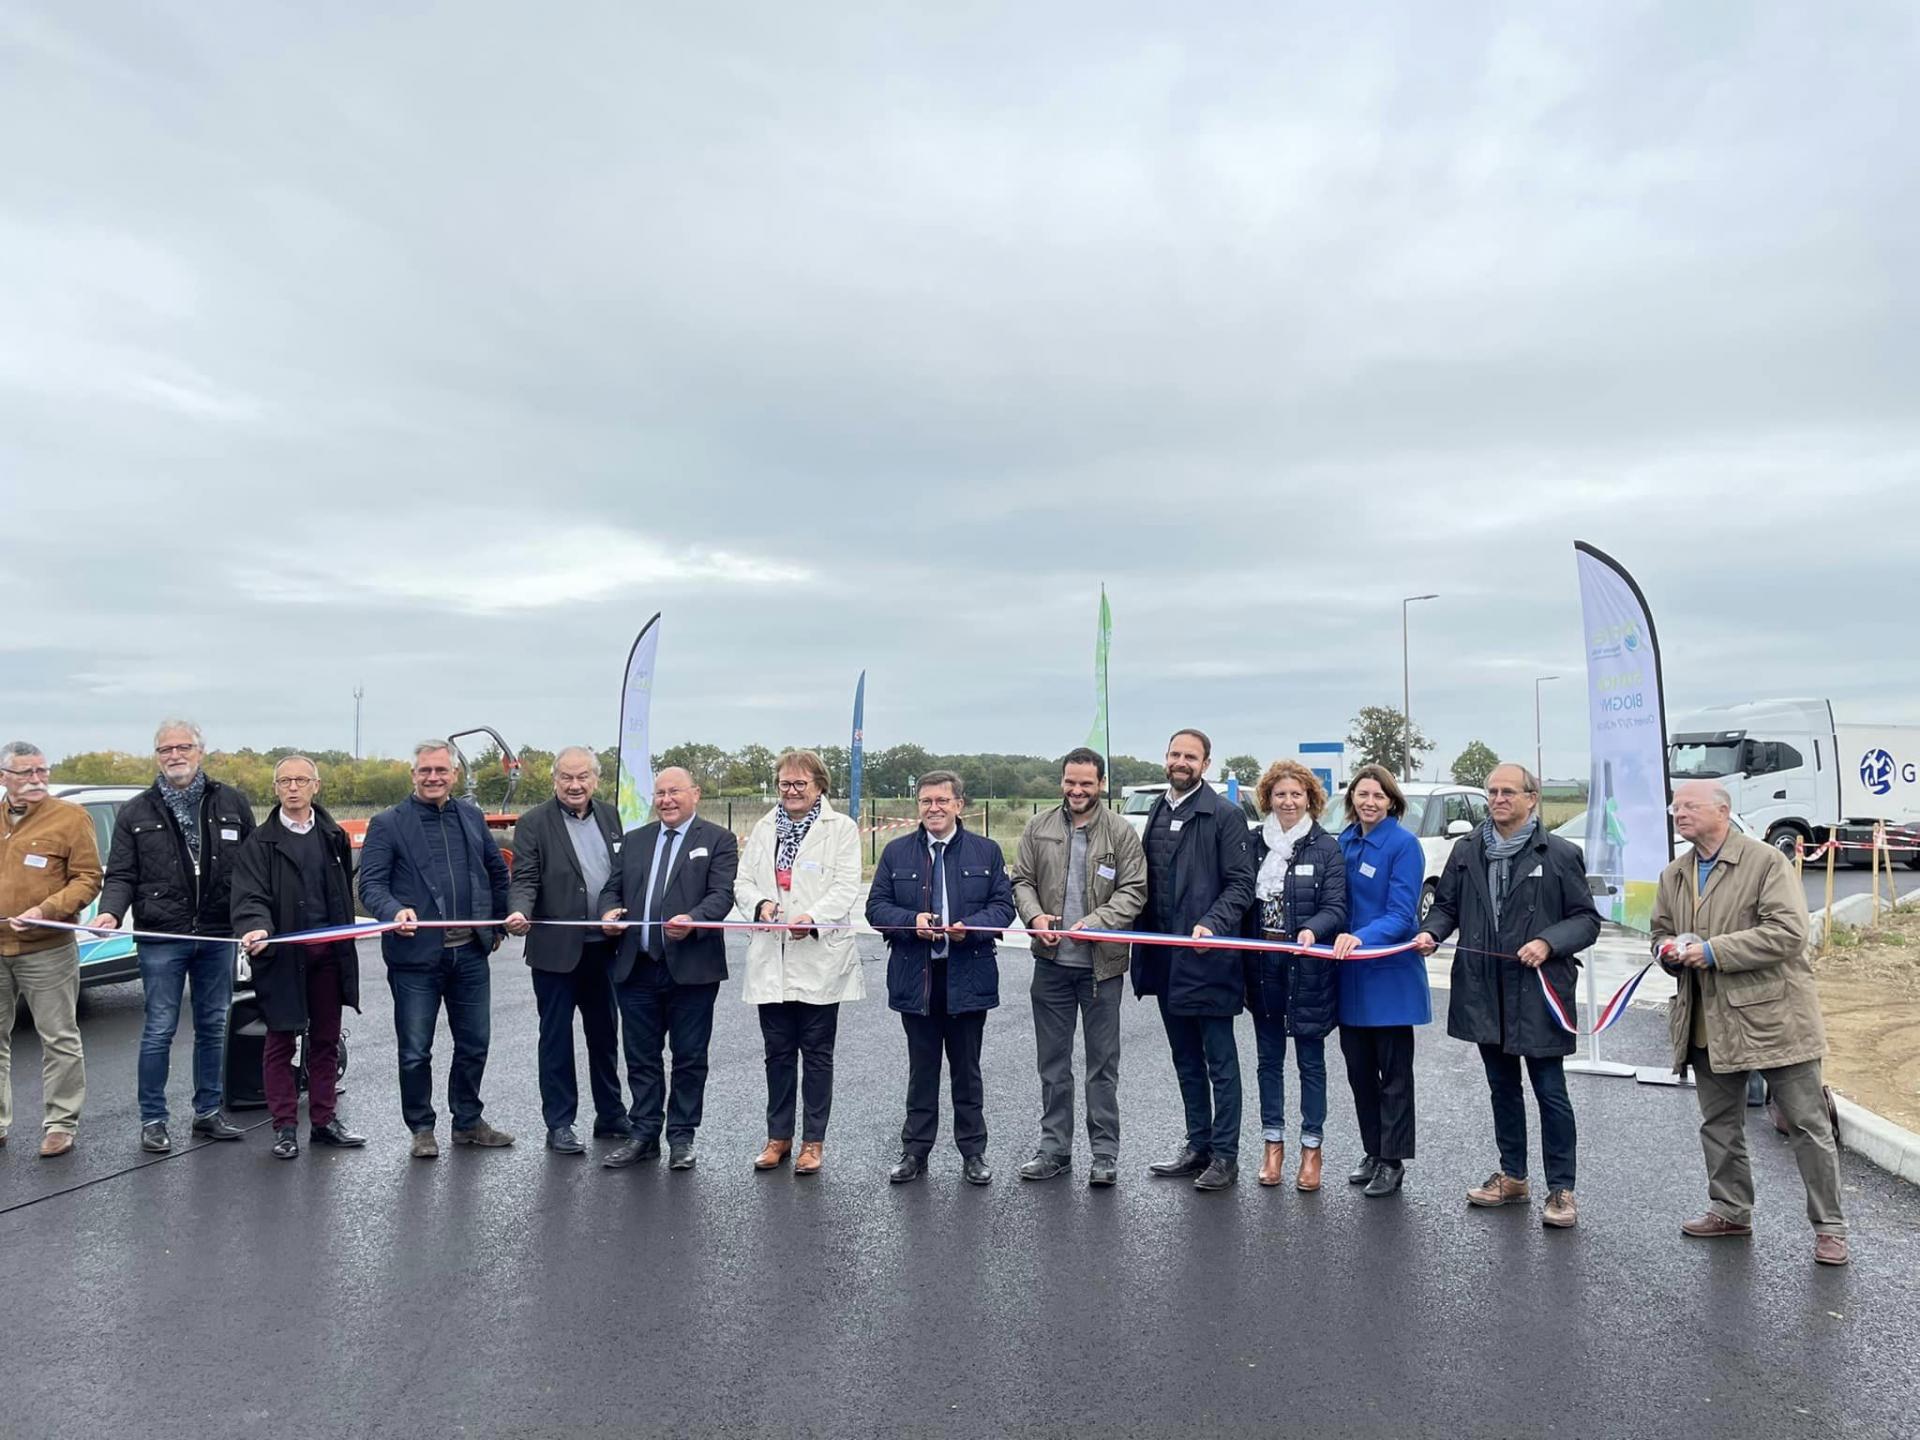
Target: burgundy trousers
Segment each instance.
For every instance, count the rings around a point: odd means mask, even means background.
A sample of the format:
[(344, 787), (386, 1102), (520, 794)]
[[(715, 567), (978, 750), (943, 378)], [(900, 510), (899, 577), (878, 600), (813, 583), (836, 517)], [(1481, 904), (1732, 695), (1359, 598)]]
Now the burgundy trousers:
[[(307, 965), (307, 1004), (309, 1020), (306, 1060), (309, 1091), (309, 1124), (322, 1128), (335, 1117), (342, 1010), (339, 962), (331, 953), (310, 958)], [(299, 1032), (271, 1031), (266, 1038), (263, 1061), (263, 1086), (275, 1129), (293, 1128), (297, 1125), (298, 1083), (293, 1063)]]

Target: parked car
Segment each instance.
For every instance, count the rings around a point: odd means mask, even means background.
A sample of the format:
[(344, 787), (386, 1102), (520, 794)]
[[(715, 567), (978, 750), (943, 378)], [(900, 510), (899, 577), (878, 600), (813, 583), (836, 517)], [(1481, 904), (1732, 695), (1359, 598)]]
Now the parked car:
[[(1426, 864), (1418, 913), (1423, 921), (1433, 903), (1438, 880), (1455, 840), (1470, 833), (1490, 815), (1484, 789), (1452, 783), (1407, 781), (1400, 784), (1408, 808), (1400, 823), (1418, 838)], [(1321, 822), (1324, 828), (1337, 836), (1350, 822), (1345, 809), (1344, 792), (1331, 798)]]
[[(1571, 842), (1584, 855), (1588, 810), (1582, 810), (1556, 828), (1553, 833)], [(1739, 832), (1753, 838), (1760, 838), (1755, 828), (1739, 814), (1735, 813), (1730, 816), (1733, 825)], [(1671, 835), (1675, 859), (1691, 849), (1691, 842), (1681, 838), (1676, 832)]]
[[(1159, 798), (1170, 789), (1165, 781), (1124, 787), (1120, 813), (1129, 825), (1138, 834), (1144, 835), (1147, 821)], [(1238, 788), (1238, 803), (1246, 816), (1250, 828), (1257, 828), (1261, 821), (1253, 802), (1253, 786), (1241, 784)], [(1209, 780), (1204, 782), (1217, 792), (1225, 794), (1228, 789), (1226, 782)]]
[[(111, 934), (97, 938), (81, 936), (77, 940), (80, 982), (82, 989), (138, 979), (140, 974), (136, 943), (128, 936)], [(103, 870), (108, 857), (115, 822), (120, 809), (146, 787), (126, 785), (94, 786), (68, 783), (49, 786), (50, 794), (85, 808), (92, 822)], [(97, 901), (80, 916), (82, 923), (97, 915)], [(135, 922), (131, 914), (121, 917), (123, 926), (131, 929)]]

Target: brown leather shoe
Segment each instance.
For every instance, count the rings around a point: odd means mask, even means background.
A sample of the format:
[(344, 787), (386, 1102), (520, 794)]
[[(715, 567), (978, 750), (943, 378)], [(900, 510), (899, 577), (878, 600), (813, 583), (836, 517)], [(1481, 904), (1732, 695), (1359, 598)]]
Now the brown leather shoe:
[(1849, 1243), (1846, 1237), (1826, 1234), (1816, 1234), (1814, 1246), (1814, 1258), (1817, 1264), (1833, 1266), (1844, 1266), (1850, 1262)]
[(1751, 1225), (1734, 1224), (1714, 1212), (1709, 1211), (1693, 1221), (1683, 1222), (1680, 1228), (1684, 1234), (1696, 1238), (1749, 1237), (1752, 1233)]
[(1265, 1142), (1262, 1162), (1258, 1172), (1259, 1184), (1266, 1187), (1279, 1186), (1283, 1177), (1285, 1146), (1284, 1142)]
[(793, 1171), (794, 1175), (815, 1175), (821, 1170), (823, 1162), (823, 1141), (803, 1142), (794, 1160)]
[(1577, 1222), (1577, 1208), (1574, 1192), (1570, 1189), (1557, 1189), (1550, 1192), (1543, 1210), (1542, 1225), (1553, 1228), (1573, 1228)]
[(1321, 1187), (1322, 1156), (1321, 1147), (1303, 1147), (1296, 1183), (1297, 1190), (1305, 1192), (1317, 1191)]
[(1483, 1185), (1470, 1189), (1466, 1193), (1469, 1202), (1474, 1206), (1492, 1208), (1517, 1203), (1527, 1203), (1530, 1198), (1530, 1188), (1528, 1180), (1511, 1178), (1499, 1170), (1490, 1175)]
[(69, 1154), (74, 1147), (75, 1137), (72, 1132), (60, 1131), (47, 1131), (38, 1151), (41, 1158), (53, 1158)]
[(792, 1149), (792, 1140), (778, 1140), (769, 1138), (754, 1162), (754, 1168), (758, 1171), (764, 1171), (776, 1168), (787, 1159)]

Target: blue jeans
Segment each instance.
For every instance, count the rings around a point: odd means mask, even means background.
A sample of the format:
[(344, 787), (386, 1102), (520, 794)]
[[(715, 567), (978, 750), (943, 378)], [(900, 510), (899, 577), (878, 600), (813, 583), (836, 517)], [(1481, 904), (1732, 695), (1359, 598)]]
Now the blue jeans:
[(1183, 1016), (1171, 1012), (1164, 994), (1158, 998), (1186, 1116), (1187, 1146), (1197, 1153), (1236, 1164), (1242, 1113), (1242, 1095), (1239, 1059), (1232, 1018), (1223, 1016)]
[(208, 939), (196, 941), (142, 941), (136, 950), (142, 979), (145, 1017), (137, 1064), (138, 1100), (142, 1125), (168, 1119), (166, 1093), (172, 1044), (178, 1029), (183, 995), (190, 982), (194, 1032), (194, 1113), (197, 1118), (219, 1112), (223, 1101), (225, 1048), (232, 993), (235, 945), (229, 940)]
[[(1258, 1060), (1257, 1073), (1263, 1140), (1282, 1143), (1286, 1137), (1285, 1091), (1286, 1025), (1285, 1015), (1254, 1016)], [(1300, 1080), (1301, 1143), (1304, 1148), (1317, 1148), (1321, 1143), (1327, 1108), (1327, 1084), (1324, 1037), (1292, 1037)]]
[[(1574, 1189), (1576, 1174), (1577, 1134), (1575, 1115), (1566, 1085), (1563, 1057), (1526, 1057), (1525, 1064), (1540, 1114), (1541, 1146), (1548, 1190)], [(1500, 1045), (1481, 1044), (1480, 1049), (1489, 1084), (1497, 1145), (1504, 1174), (1519, 1181), (1528, 1178), (1528, 1145), (1526, 1107), (1521, 1086), (1522, 1057), (1506, 1054)]]
[(440, 1008), (444, 1004), (454, 1047), (448, 1086), (448, 1100), (454, 1130), (476, 1128), (483, 1114), (479, 1091), (490, 1042), (490, 965), (488, 951), (475, 941), (453, 948), (444, 948), (431, 967), (388, 967), (398, 1045), (399, 1084), (403, 1116), (410, 1131), (433, 1130), (437, 1118), (432, 1102), (432, 1046)]

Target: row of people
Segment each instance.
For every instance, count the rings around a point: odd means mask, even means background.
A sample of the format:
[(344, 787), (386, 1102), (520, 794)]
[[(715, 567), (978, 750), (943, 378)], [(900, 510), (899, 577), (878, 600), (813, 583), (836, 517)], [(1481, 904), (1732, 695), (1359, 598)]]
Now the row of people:
[[(1139, 836), (1102, 803), (1104, 760), (1085, 748), (1063, 759), (1060, 807), (1034, 818), (1010, 871), (998, 846), (964, 828), (964, 784), (950, 771), (920, 777), (917, 828), (887, 845), (865, 894), (864, 917), (887, 937), (887, 992), (908, 1040), (908, 1095), (895, 1183), (920, 1178), (935, 1142), (944, 1059), (965, 1180), (989, 1184), (980, 1060), (986, 1013), (998, 1005), (998, 934), (1017, 919), (1031, 934), (1041, 1139), (1021, 1178), (1046, 1181), (1072, 1168), (1075, 1029), (1082, 1031), (1091, 1185), (1117, 1181), (1119, 1008), (1124, 976), (1160, 1009), (1187, 1120), (1184, 1146), (1149, 1171), (1216, 1191), (1236, 1182), (1242, 1113), (1236, 1014), (1253, 1014), (1265, 1185), (1284, 1177), (1286, 1043), (1299, 1076), (1300, 1190), (1319, 1188), (1326, 1113), (1325, 1038), (1337, 1025), (1364, 1152), (1349, 1179), (1377, 1199), (1397, 1192), (1415, 1152), (1414, 1029), (1433, 1018), (1424, 957), (1457, 933), (1447, 1030), (1482, 1051), (1500, 1167), (1467, 1198), (1485, 1207), (1530, 1200), (1523, 1063), (1540, 1108), (1548, 1226), (1574, 1225), (1576, 1126), (1561, 1064), (1575, 1040), (1548, 1010), (1535, 970), (1572, 1013), (1575, 969), (1599, 930), (1578, 851), (1538, 824), (1538, 781), (1520, 765), (1501, 765), (1488, 780), (1490, 822), (1455, 845), (1424, 923), (1417, 915), (1425, 864), (1392, 773), (1363, 765), (1345, 793), (1351, 821), (1336, 838), (1318, 823), (1327, 799), (1315, 775), (1290, 760), (1271, 765), (1256, 786), (1259, 828), (1204, 782), (1212, 744), (1190, 728), (1169, 738), (1166, 791)], [(724, 934), (700, 923), (750, 917), (743, 998), (758, 1007), (767, 1075), (767, 1138), (754, 1166), (814, 1175), (823, 1165), (839, 1004), (865, 996), (852, 922), (863, 898), (858, 825), (831, 806), (819, 756), (791, 750), (777, 762), (779, 800), (745, 842), (699, 816), (700, 790), (679, 768), (656, 777), (653, 821), (624, 834), (588, 748), (556, 756), (553, 797), (520, 818), (511, 873), (478, 811), (453, 798), (453, 753), (437, 740), (415, 749), (412, 795), (370, 822), (358, 872), (363, 907), (395, 927), (380, 940), (394, 1005), (402, 1111), (416, 1157), (437, 1156), (430, 1047), (443, 1008), (454, 1042), (448, 1093), (453, 1143), (501, 1147), (514, 1138), (486, 1122), (480, 1094), (490, 1035), (490, 956), (506, 933), (523, 935), (539, 1014), (539, 1085), (549, 1148), (578, 1155), (575, 1015), (586, 1043), (595, 1135), (620, 1141), (602, 1163), (620, 1169), (667, 1152), (672, 1169), (694, 1166), (715, 1000), (728, 971)], [(219, 1104), (233, 942), (240, 941), (269, 1030), (264, 1080), (279, 1155), (297, 1154), (296, 1039), (305, 1034), (312, 1143), (361, 1145), (334, 1112), (340, 1011), (359, 1002), (354, 945), (271, 945), (273, 936), (352, 920), (353, 856), (345, 834), (317, 803), (319, 769), (298, 755), (275, 768), (275, 809), (257, 829), (244, 797), (204, 775), (199, 731), (171, 721), (155, 737), (159, 777), (120, 813), (97, 922), (110, 929), (138, 896), (141, 925), (202, 938), (141, 944), (147, 1011), (139, 1071), (143, 1147), (167, 1149), (166, 1063), (185, 990), (195, 1001), (194, 1133), (237, 1140)], [(1784, 1098), (1826, 1261), (1846, 1255), (1833, 1138), (1805, 1094), (1818, 1095), (1819, 1020), (1809, 985), (1789, 985), (1796, 1011), (1813, 1010), (1784, 1053), (1729, 970), (1805, 969), (1805, 904), (1788, 905), (1775, 867), (1729, 831), (1725, 793), (1683, 788), (1674, 815), (1700, 856), (1683, 921), (1678, 861), (1663, 880), (1654, 938), (1683, 984), (1675, 1001), (1676, 1069), (1716, 1076), (1763, 1070)], [(18, 743), (5, 753), (7, 912), (0, 984), (28, 992), (46, 1053), (47, 1155), (70, 1149), (85, 1085), (71, 1003), (47, 1003), (45, 974), (71, 967), (72, 937), (30, 923), (79, 913), (101, 882), (84, 813), (47, 797), (44, 756)], [(1703, 1078), (1703, 1133), (1715, 1206), (1688, 1234), (1742, 1234), (1752, 1195), (1743, 1147)], [(1196, 940), (1238, 934), (1327, 948), (1306, 954), (1076, 939), (1078, 932), (1129, 929)], [(1708, 943), (1673, 945), (1675, 924), (1696, 923), (1713, 879), (1733, 872), (1713, 919), (1756, 922)], [(484, 922), (460, 931), (419, 925), (453, 917)], [(622, 1101), (617, 1053), (623, 1052), (631, 1101)]]

